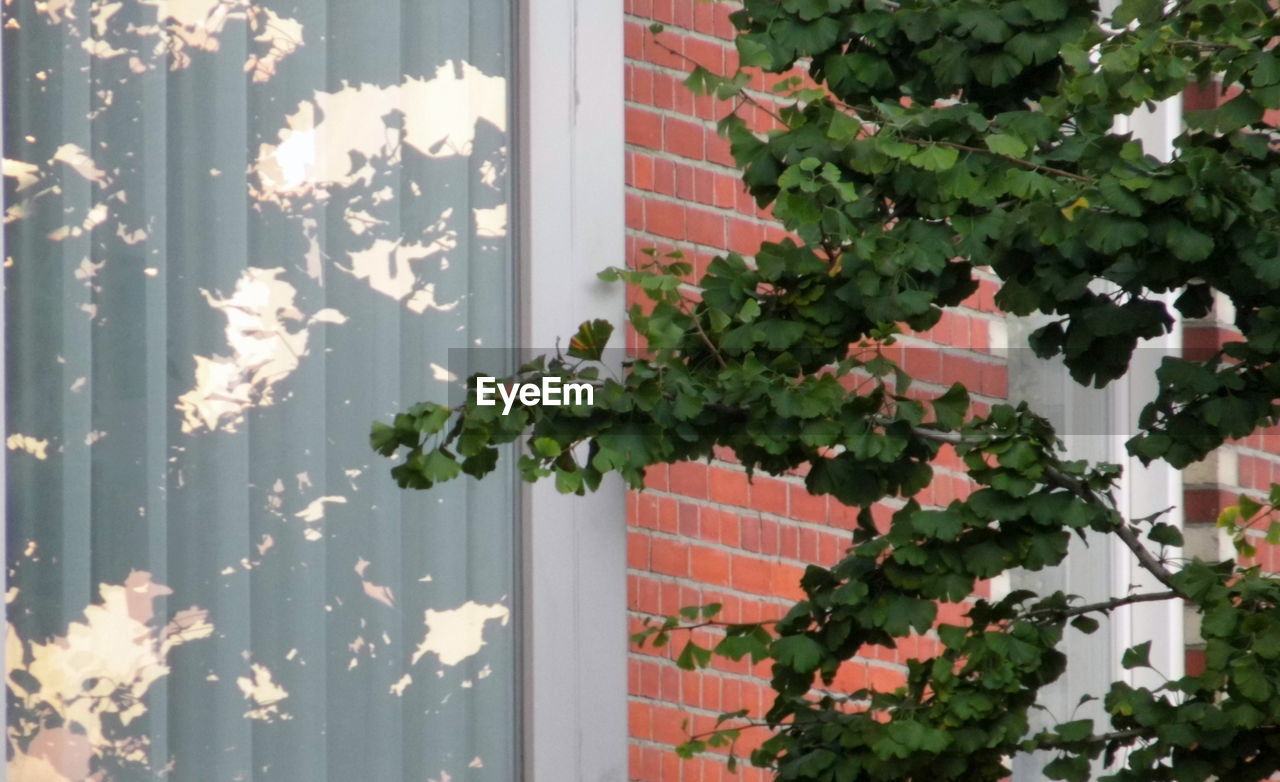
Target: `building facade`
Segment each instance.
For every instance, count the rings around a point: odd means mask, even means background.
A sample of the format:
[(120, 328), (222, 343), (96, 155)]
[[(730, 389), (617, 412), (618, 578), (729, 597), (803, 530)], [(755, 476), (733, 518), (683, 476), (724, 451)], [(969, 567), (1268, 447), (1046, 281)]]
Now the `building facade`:
[[(421, 493), (400, 491), (366, 441), (370, 422), (448, 392), (457, 351), (553, 348), (590, 316), (621, 322), (632, 293), (597, 282), (595, 272), (653, 249), (683, 251), (699, 270), (726, 250), (749, 255), (782, 232), (745, 192), (715, 122), (726, 108), (681, 86), (694, 63), (725, 73), (737, 65), (728, 5), (686, 0), (475, 0), (467, 3), (45, 0), (4, 5), (2, 31), (4, 156), (4, 428), (7, 778), (19, 782), (171, 778), (179, 780), (730, 780), (723, 753), (681, 760), (673, 747), (729, 710), (767, 710), (768, 667), (718, 662), (703, 672), (680, 671), (669, 649), (629, 648), (626, 632), (689, 605), (722, 602), (726, 621), (760, 621), (786, 612), (805, 565), (839, 560), (855, 520), (849, 508), (807, 493), (799, 477), (747, 476), (731, 455), (649, 470), (644, 492), (609, 483), (589, 498), (561, 497), (550, 485), (520, 486), (511, 470)], [(965, 305), (900, 343), (898, 358), (925, 389), (963, 381), (982, 405), (1026, 398), (1044, 405), (1079, 456), (1124, 461), (1123, 442), (1144, 395), (1143, 371), (1103, 392), (1085, 393), (1017, 347), (1027, 326), (997, 312), (990, 275)], [(1264, 431), (1183, 472), (1131, 469), (1124, 496), (1135, 513), (1179, 506), (1190, 553), (1220, 554), (1217, 511), (1280, 478), (1280, 442)], [(1198, 665), (1195, 619), (1167, 604), (1120, 611), (1089, 677), (1066, 680), (1048, 696), (1065, 701), (1122, 671), (1120, 650), (1148, 638), (1167, 674)], [(1131, 583), (1127, 552), (1086, 550), (1040, 582), (1082, 593)], [(1148, 371), (1162, 355), (1203, 351), (1232, 338), (1231, 314), (1222, 309), (1139, 352)], [(905, 659), (930, 650), (919, 643), (846, 667), (840, 685), (892, 688), (903, 680)], [(1181, 120), (1178, 102), (1130, 122), (1150, 145), (1167, 145)], [(944, 464), (922, 499), (941, 506), (970, 490), (960, 463)], [(1280, 551), (1261, 545), (1258, 560), (1280, 570)], [(748, 106), (756, 128), (771, 120)], [(1196, 91), (1187, 106), (1218, 98)]]

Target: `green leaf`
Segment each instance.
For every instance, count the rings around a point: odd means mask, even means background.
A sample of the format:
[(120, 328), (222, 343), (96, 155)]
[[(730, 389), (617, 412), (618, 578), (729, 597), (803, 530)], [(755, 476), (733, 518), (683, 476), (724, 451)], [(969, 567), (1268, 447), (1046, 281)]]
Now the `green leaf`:
[(676, 660), (677, 666), (684, 670), (694, 670), (705, 667), (709, 664), (712, 655), (711, 651), (692, 642), (687, 642)]
[(569, 471), (558, 467), (555, 472), (555, 485), (558, 492), (564, 494), (584, 494), (584, 480), (581, 472), (577, 471)]
[(1259, 666), (1256, 657), (1242, 657), (1233, 662), (1231, 668), (1231, 679), (1244, 697), (1256, 703), (1269, 703), (1273, 691), (1273, 687), (1263, 669)]
[(793, 635), (783, 637), (774, 641), (771, 648), (772, 655), (777, 662), (801, 673), (806, 673), (816, 670), (822, 660), (824, 653), (823, 647), (814, 639), (806, 635)]
[(1078, 755), (1063, 755), (1045, 765), (1044, 772), (1047, 777), (1054, 780), (1063, 780), (1067, 782), (1086, 782), (1090, 776), (1089, 757)]
[(1197, 262), (1205, 259), (1211, 254), (1214, 248), (1214, 242), (1213, 238), (1183, 223), (1175, 222), (1170, 225), (1165, 243), (1178, 259), (1190, 262)]
[(931, 405), (936, 423), (945, 430), (955, 430), (961, 427), (968, 412), (970, 404), (970, 399), (966, 388), (961, 383), (953, 383), (944, 394), (932, 400)]
[(436, 483), (450, 480), (458, 476), (462, 468), (456, 460), (441, 450), (437, 449), (427, 454), (419, 472), (428, 480)]
[(568, 354), (572, 357), (587, 360), (597, 361), (601, 359), (606, 345), (613, 331), (613, 325), (602, 318), (581, 323), (577, 332), (570, 340)]
[(1081, 719), (1058, 725), (1054, 730), (1062, 741), (1072, 742), (1082, 741), (1092, 735), (1093, 731), (1093, 719)]
[(954, 166), (958, 158), (958, 152), (954, 148), (946, 147), (935, 144), (930, 144), (909, 157), (909, 163), (929, 171), (944, 171)]
[(1026, 153), (1028, 148), (1024, 142), (1012, 135), (998, 133), (984, 137), (984, 143), (993, 153), (1021, 159)]
[(1151, 644), (1150, 640), (1126, 649), (1122, 656), (1122, 666), (1126, 669), (1131, 669), (1141, 667), (1150, 667), (1150, 663), (1149, 659)]
[(1070, 9), (1067, 0), (1024, 0), (1023, 6), (1039, 21), (1057, 21), (1065, 17)]
[(533, 440), (531, 444), (531, 449), (536, 455), (545, 459), (552, 459), (557, 457), (561, 454), (562, 449), (555, 439), (548, 437), (538, 437)]
[(400, 444), (395, 429), (381, 422), (375, 421), (372, 425), (370, 435), (370, 445), (375, 451), (384, 456), (390, 456), (396, 451)]
[(937, 616), (937, 605), (928, 600), (906, 597), (897, 597), (890, 600), (887, 604), (883, 626), (886, 632), (895, 637), (907, 636), (913, 628), (916, 633), (926, 633)]
[(856, 119), (843, 111), (835, 110), (831, 114), (827, 130), (827, 137), (836, 141), (849, 141), (855, 139), (862, 131), (862, 124)]
[(1161, 522), (1153, 525), (1151, 529), (1148, 533), (1148, 538), (1157, 543), (1170, 546), (1182, 546), (1184, 542), (1182, 534), (1176, 526)]
[(964, 522), (960, 515), (951, 511), (922, 510), (912, 514), (911, 519), (912, 525), (917, 532), (928, 537), (946, 540), (954, 540), (964, 528)]
[(1091, 634), (1097, 631), (1101, 624), (1095, 619), (1088, 616), (1082, 615), (1076, 617), (1071, 621), (1071, 625), (1078, 630), (1086, 634)]
[(1241, 94), (1219, 107), (1216, 112), (1217, 128), (1220, 133), (1227, 133), (1248, 126), (1257, 124), (1261, 122), (1265, 108), (1246, 92)]

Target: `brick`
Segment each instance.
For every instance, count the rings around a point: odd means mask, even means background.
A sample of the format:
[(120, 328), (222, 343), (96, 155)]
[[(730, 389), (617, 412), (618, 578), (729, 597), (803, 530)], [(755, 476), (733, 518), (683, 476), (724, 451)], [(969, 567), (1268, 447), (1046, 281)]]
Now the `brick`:
[(1188, 523), (1210, 523), (1215, 522), (1222, 509), (1238, 503), (1238, 495), (1234, 492), (1218, 489), (1192, 489), (1184, 491), (1184, 508), (1185, 518)]
[(788, 508), (788, 485), (783, 481), (757, 474), (751, 481), (749, 492), (749, 506), (756, 510), (781, 516), (786, 516)]
[(658, 528), (658, 498), (650, 494), (641, 494), (637, 499), (635, 520), (638, 526), (650, 529)]
[(657, 664), (649, 661), (644, 661), (639, 664), (639, 676), (640, 688), (638, 694), (648, 698), (656, 699), (659, 695), (659, 672)]
[(684, 239), (686, 235), (685, 220), (685, 208), (679, 204), (654, 199), (646, 201), (644, 227), (649, 232), (675, 239)]
[(800, 531), (798, 527), (790, 524), (785, 524), (780, 526), (779, 532), (780, 536), (779, 549), (779, 553), (781, 557), (794, 560), (799, 558), (800, 550), (799, 541), (800, 535)]
[(772, 574), (770, 565), (763, 560), (735, 554), (732, 558), (731, 571), (731, 584), (734, 589), (755, 594), (765, 595), (772, 594)]
[(672, 492), (696, 499), (704, 499), (708, 497), (708, 468), (705, 464), (686, 462), (670, 466), (669, 474), (669, 485)]
[(728, 547), (735, 548), (742, 546), (742, 525), (740, 517), (729, 511), (721, 510), (719, 514), (720, 543)]
[(747, 255), (754, 255), (759, 248), (763, 240), (763, 232), (760, 226), (755, 222), (742, 219), (734, 219), (729, 221), (729, 245), (727, 249)]
[(811, 495), (803, 486), (795, 485), (789, 485), (789, 492), (790, 514), (792, 518), (818, 523), (823, 523), (827, 521), (827, 497)]
[(646, 703), (632, 699), (628, 704), (628, 726), (630, 733), (633, 737), (648, 739), (652, 736), (652, 720), (651, 707)]
[(635, 154), (633, 158), (631, 183), (633, 187), (641, 190), (652, 191), (654, 187), (654, 161), (650, 156)]
[(675, 20), (674, 11), (674, 4), (673, 0), (652, 0), (652, 7), (651, 16), (655, 20), (665, 24), (674, 24)]
[(678, 164), (675, 166), (676, 178), (676, 185), (675, 194), (678, 199), (684, 202), (690, 202), (694, 201), (695, 181), (694, 167), (683, 164)]
[(698, 244), (719, 247), (723, 245), (725, 234), (725, 219), (720, 215), (702, 210), (690, 209), (686, 215), (688, 235), (689, 240)]
[(761, 549), (761, 542), (760, 519), (754, 516), (745, 516), (739, 518), (739, 527), (741, 538), (741, 549), (758, 553)]
[[(715, 196), (714, 190), (715, 176), (712, 172), (703, 168), (694, 168), (694, 200), (702, 204), (710, 205), (714, 204)], [(715, 245), (720, 248), (723, 244), (723, 239)]]
[[(678, 532), (679, 526), (679, 515), (682, 511), (680, 504), (675, 498), (663, 497), (658, 499), (657, 508), (657, 528), (663, 532), (672, 533)], [(696, 514), (697, 510), (695, 507), (692, 511)]]
[[(673, 745), (683, 742), (686, 738), (680, 726), (685, 716), (678, 709), (656, 705), (652, 709), (652, 734), (653, 740), (659, 743)], [(674, 678), (678, 680), (678, 671), (673, 668)]]
[(771, 556), (777, 556), (779, 552), (779, 525), (776, 521), (769, 519), (761, 518), (759, 523), (760, 527), (760, 553)]
[(625, 223), (628, 228), (638, 230), (644, 228), (644, 205), (643, 201), (639, 196), (632, 193), (627, 193), (625, 197)]
[(661, 601), (660, 584), (650, 578), (642, 578), (637, 580), (637, 609), (645, 614), (656, 615), (663, 613)]
[(728, 140), (717, 135), (707, 136), (706, 143), (706, 159), (711, 162), (724, 166), (734, 166), (734, 161), (730, 149), (730, 144)]
[(628, 533), (627, 560), (629, 568), (640, 570), (649, 569), (649, 539), (647, 535), (634, 532)]
[(686, 543), (665, 538), (653, 538), (650, 545), (650, 559), (652, 570), (658, 573), (680, 577), (687, 576), (689, 572), (689, 549)]
[(721, 208), (731, 208), (735, 203), (739, 191), (745, 187), (740, 181), (729, 176), (717, 175), (714, 179), (714, 205)]
[(679, 535), (688, 538), (698, 537), (700, 531), (701, 507), (692, 503), (679, 503), (679, 514), (677, 531)]
[(701, 548), (695, 550), (691, 559), (692, 566), (691, 571), (693, 578), (701, 583), (730, 586), (730, 556), (727, 552), (715, 549)]
[(656, 157), (653, 161), (653, 191), (662, 195), (675, 196), (675, 167), (672, 161)]
[(625, 130), (624, 134), (626, 143), (656, 149), (661, 149), (663, 140), (663, 119), (660, 114), (628, 106), (625, 110)]
[(725, 504), (744, 507), (748, 505), (749, 490), (747, 477), (744, 472), (722, 468), (712, 468), (709, 472), (709, 483), (710, 497), (713, 501)]

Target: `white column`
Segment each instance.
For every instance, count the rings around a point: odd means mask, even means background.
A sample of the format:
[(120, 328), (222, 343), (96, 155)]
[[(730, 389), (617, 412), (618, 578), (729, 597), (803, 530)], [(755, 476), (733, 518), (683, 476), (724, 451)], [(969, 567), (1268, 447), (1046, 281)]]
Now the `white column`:
[[(582, 320), (603, 316), (619, 327), (610, 346), (621, 347), (625, 308), (622, 287), (598, 282), (596, 272), (624, 261), (623, 9), (620, 0), (522, 0), (519, 44), (520, 192), (523, 345), (544, 352), (566, 343)], [(534, 782), (573, 780), (620, 782), (627, 774), (627, 680), (625, 492), (620, 482), (608, 479), (596, 494), (583, 498), (559, 495), (547, 481), (528, 488), (524, 494), (524, 623), (522, 629), (525, 778)]]
[[(1139, 412), (1157, 393), (1155, 373), (1164, 357), (1181, 353), (1182, 341), (1180, 321), (1168, 335), (1139, 344), (1128, 374), (1116, 384), (1113, 399), (1114, 420), (1119, 424), (1113, 447), (1116, 453), (1112, 460), (1126, 467), (1120, 495), (1121, 509), (1131, 519), (1142, 518), (1169, 508), (1173, 509), (1160, 520), (1182, 528), (1182, 473), (1161, 461), (1146, 468), (1124, 451), (1124, 440), (1136, 432)], [(1184, 674), (1185, 646), (1182, 603), (1176, 600), (1127, 606), (1113, 613), (1113, 641), (1118, 659), (1124, 649), (1148, 640), (1152, 641), (1150, 660), (1157, 672), (1145, 669), (1119, 673), (1133, 685), (1156, 687), (1167, 677), (1174, 680)], [(1154, 111), (1143, 110), (1117, 121), (1117, 132), (1132, 132), (1135, 139), (1142, 142), (1146, 152), (1164, 161), (1172, 158), (1174, 138), (1182, 131), (1182, 105), (1180, 95), (1157, 105)], [(1116, 595), (1130, 591), (1160, 591), (1166, 588), (1143, 569), (1120, 541), (1114, 540), (1116, 566), (1111, 583)], [(1176, 318), (1172, 305), (1174, 296), (1164, 296), (1165, 305)], [(1179, 557), (1179, 550), (1168, 550), (1169, 555)]]

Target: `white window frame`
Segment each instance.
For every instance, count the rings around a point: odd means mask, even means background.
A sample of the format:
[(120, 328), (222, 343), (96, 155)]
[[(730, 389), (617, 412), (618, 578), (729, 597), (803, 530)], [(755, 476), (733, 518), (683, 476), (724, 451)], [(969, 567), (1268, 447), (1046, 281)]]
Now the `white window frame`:
[[(1082, 387), (1071, 380), (1061, 361), (1011, 361), (1011, 375), (1022, 369), (1022, 377), (1011, 377), (1011, 397), (1028, 400), (1034, 410), (1053, 419), (1071, 457), (1118, 464), (1125, 468), (1115, 493), (1119, 511), (1131, 521), (1170, 508), (1160, 521), (1183, 528), (1183, 473), (1160, 460), (1146, 467), (1128, 454), (1124, 443), (1136, 432), (1140, 411), (1157, 393), (1155, 373), (1164, 357), (1182, 354), (1182, 322), (1171, 308), (1173, 296), (1161, 297), (1176, 318), (1172, 331), (1158, 338), (1139, 342), (1126, 374), (1101, 390)], [(1055, 722), (1090, 716), (1099, 722), (1105, 718), (1099, 701), (1083, 706), (1078, 699), (1087, 694), (1102, 698), (1113, 680), (1153, 688), (1184, 674), (1186, 641), (1181, 600), (1126, 605), (1115, 610), (1096, 634), (1086, 637), (1068, 628), (1061, 650), (1069, 657), (1064, 677), (1041, 690), (1039, 701), (1052, 715), (1039, 717), (1048, 728)], [(1116, 537), (1090, 534), (1090, 548), (1073, 538), (1070, 554), (1060, 566), (1035, 573), (1017, 572), (1011, 580), (1013, 586), (1047, 592), (1058, 589), (1082, 595), (1086, 603), (1137, 592), (1160, 591), (1164, 587), (1137, 563), (1136, 557)], [(1182, 104), (1180, 95), (1158, 104), (1154, 111), (1142, 110), (1116, 120), (1115, 133), (1132, 133), (1148, 153), (1166, 161), (1173, 156), (1173, 140), (1182, 130)], [(1034, 756), (1018, 755), (1014, 762), (1014, 780), (1041, 779), (1040, 769), (1051, 757), (1044, 752)], [(1120, 664), (1125, 650), (1147, 640), (1152, 642), (1149, 658), (1153, 669), (1126, 669)], [(1010, 346), (1026, 352), (1026, 333), (1049, 319), (1043, 317), (1010, 320)], [(1100, 761), (1095, 763), (1095, 773), (1103, 770)], [(1178, 558), (1180, 550), (1165, 552)]]
[[(622, 345), (625, 302), (622, 286), (602, 284), (595, 275), (606, 266), (622, 264), (625, 251), (623, 70), (623, 3), (594, 0), (519, 0), (517, 80), (518, 153), (521, 345), (544, 352), (567, 340), (583, 319), (602, 317), (618, 326), (611, 347)], [(522, 768), (525, 780), (624, 781), (627, 777), (626, 490), (618, 480), (607, 479), (597, 493), (584, 497), (560, 495), (548, 481), (525, 487), (522, 494), (523, 618), (521, 625)]]

